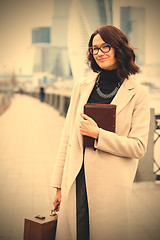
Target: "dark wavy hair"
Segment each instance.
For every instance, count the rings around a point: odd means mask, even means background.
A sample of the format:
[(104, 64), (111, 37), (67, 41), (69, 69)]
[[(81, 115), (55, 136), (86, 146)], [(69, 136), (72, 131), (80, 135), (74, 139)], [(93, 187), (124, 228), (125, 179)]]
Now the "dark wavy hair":
[(120, 30), (116, 27), (111, 25), (105, 25), (95, 30), (95, 31), (91, 36), (88, 45), (88, 49), (87, 62), (88, 64), (94, 72), (99, 72), (102, 70), (96, 62), (92, 54), (90, 53), (89, 48), (92, 47), (93, 37), (94, 39), (95, 35), (99, 34), (103, 40), (105, 42), (111, 45), (115, 50), (115, 57), (117, 65), (117, 75), (122, 82), (126, 77), (128, 80), (129, 75), (138, 73), (139, 72), (139, 68), (135, 63), (135, 54), (132, 47), (129, 44), (127, 36)]

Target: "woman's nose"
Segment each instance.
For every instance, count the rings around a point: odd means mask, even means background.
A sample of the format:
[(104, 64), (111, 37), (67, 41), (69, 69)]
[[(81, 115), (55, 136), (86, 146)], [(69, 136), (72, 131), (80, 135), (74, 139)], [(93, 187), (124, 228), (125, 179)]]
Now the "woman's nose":
[(104, 54), (101, 50), (100, 48), (97, 55), (103, 55)]

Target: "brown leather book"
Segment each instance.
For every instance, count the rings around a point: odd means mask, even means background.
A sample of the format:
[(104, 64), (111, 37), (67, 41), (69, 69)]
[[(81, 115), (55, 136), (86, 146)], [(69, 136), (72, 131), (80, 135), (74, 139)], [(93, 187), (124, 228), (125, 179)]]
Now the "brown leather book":
[[(98, 127), (108, 131), (115, 132), (115, 123), (116, 109), (116, 105), (110, 104), (102, 104), (88, 103), (84, 105), (84, 113), (90, 117), (97, 123)], [(86, 136), (83, 136), (83, 146), (86, 147), (94, 147), (94, 138)]]

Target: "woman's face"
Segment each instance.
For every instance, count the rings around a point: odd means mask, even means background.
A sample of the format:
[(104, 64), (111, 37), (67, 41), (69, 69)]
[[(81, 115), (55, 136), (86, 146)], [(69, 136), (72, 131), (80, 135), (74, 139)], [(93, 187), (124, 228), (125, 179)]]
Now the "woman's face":
[[(107, 70), (112, 70), (117, 68), (116, 60), (114, 56), (115, 55), (115, 51), (114, 48), (111, 47), (110, 51), (107, 53), (103, 53), (100, 49), (98, 53), (99, 54), (93, 55), (93, 56), (96, 62), (99, 66), (101, 68)], [(106, 44), (103, 40), (99, 34), (98, 34), (93, 38), (92, 45), (93, 48), (98, 47), (98, 48), (102, 46), (104, 44)]]

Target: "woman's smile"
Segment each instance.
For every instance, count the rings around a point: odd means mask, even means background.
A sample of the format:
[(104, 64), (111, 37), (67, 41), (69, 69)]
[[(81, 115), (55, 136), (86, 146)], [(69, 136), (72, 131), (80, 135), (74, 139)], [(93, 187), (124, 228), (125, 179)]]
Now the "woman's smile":
[(96, 60), (101, 61), (105, 61), (109, 58), (106, 58), (102, 57), (104, 58), (99, 58)]

